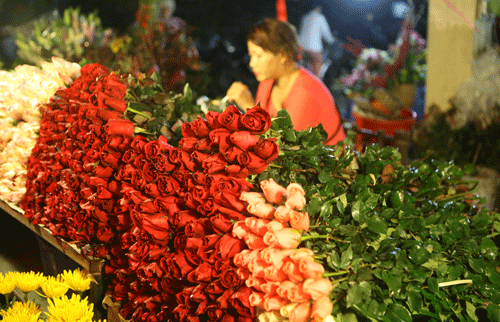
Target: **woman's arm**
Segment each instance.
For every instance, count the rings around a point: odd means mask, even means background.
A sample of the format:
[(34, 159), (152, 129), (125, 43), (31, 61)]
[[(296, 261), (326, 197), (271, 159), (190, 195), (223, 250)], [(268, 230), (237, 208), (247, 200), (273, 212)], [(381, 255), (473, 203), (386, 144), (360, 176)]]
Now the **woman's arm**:
[(255, 101), (249, 88), (244, 84), (240, 82), (234, 82), (227, 91), (226, 95), (229, 102), (235, 104), (244, 111), (255, 106)]

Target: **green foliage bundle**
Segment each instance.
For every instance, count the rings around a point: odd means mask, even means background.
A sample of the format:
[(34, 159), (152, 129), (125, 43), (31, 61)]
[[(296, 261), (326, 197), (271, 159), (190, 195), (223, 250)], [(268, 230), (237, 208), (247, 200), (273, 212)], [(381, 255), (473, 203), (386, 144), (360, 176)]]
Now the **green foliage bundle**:
[(499, 255), (500, 213), (490, 213), (479, 205), (474, 194), (475, 183), (463, 181), (464, 170), (450, 162), (433, 161), (428, 163), (417, 161), (408, 166), (400, 164), (401, 154), (393, 147), (368, 146), (362, 155), (343, 146), (329, 147), (322, 144), (327, 135), (321, 127), (301, 132), (294, 131), (288, 113), (282, 109), (274, 121), (269, 136), (277, 137), (281, 148), (280, 157), (267, 171), (254, 178), (256, 182), (270, 178), (283, 185), (296, 181), (304, 187), (308, 201), (307, 210), (311, 219), (311, 228), (301, 246), (314, 250), (316, 260), (322, 263), (335, 286), (330, 296), (334, 304), (333, 315), (337, 322), (360, 321), (500, 321), (500, 259)]
[(161, 134), (168, 140), (170, 144), (177, 144), (178, 140), (182, 137), (181, 133), (182, 123), (191, 121), (204, 114), (200, 106), (196, 104), (192, 91), (189, 84), (185, 84), (183, 93), (166, 92), (161, 85), (161, 77), (158, 73), (154, 73), (149, 77), (137, 77), (129, 74), (128, 81), (129, 84), (126, 97), (127, 103), (126, 118), (132, 121), (136, 124), (136, 128), (142, 129), (141, 135), (151, 140), (156, 140)]
[(111, 34), (111, 30), (105, 31), (102, 26), (101, 21), (96, 11), (88, 15), (81, 14), (79, 8), (67, 8), (60, 17), (58, 13), (48, 18), (44, 16), (33, 22), (34, 26), (29, 30), (30, 34), (17, 33), (15, 41), (18, 47), (18, 55), (20, 60), (24, 63), (38, 65), (43, 61), (48, 61), (54, 56), (73, 62), (79, 62), (87, 51), (100, 46), (105, 39), (105, 33)]

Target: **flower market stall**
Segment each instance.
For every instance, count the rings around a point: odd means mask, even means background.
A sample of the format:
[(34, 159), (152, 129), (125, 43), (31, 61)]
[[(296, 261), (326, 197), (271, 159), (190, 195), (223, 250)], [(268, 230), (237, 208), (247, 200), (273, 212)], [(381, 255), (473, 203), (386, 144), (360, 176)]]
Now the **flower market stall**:
[(500, 311), (500, 280), (498, 246), (500, 215), (485, 210), (474, 194), (475, 183), (464, 180), (464, 170), (450, 163), (417, 161), (408, 166), (402, 165), (399, 151), (390, 147), (368, 146), (361, 155), (342, 145), (323, 146), (326, 133), (320, 127), (299, 132), (295, 131), (287, 113), (283, 109), (274, 120), (258, 105), (243, 114), (231, 105), (223, 111), (203, 111), (194, 102), (188, 86), (183, 94), (165, 93), (157, 73), (151, 77), (116, 74), (99, 64), (85, 64), (73, 81), (55, 91), (48, 102), (41, 101), (39, 135), (27, 159), (26, 192), (18, 204), (31, 224), (49, 230), (52, 238), (72, 243), (84, 257), (102, 259), (110, 321), (114, 316), (130, 321), (222, 321), (244, 320), (337, 321), (390, 320), (411, 321), (416, 319), (446, 321), (453, 319), (496, 320)]

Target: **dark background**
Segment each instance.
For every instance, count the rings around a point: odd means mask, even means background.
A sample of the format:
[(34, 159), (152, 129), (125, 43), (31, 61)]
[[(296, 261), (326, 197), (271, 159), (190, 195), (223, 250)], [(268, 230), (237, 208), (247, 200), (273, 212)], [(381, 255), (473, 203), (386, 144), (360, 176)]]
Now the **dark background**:
[[(214, 34), (220, 34), (222, 38), (230, 40), (239, 47), (245, 47), (245, 38), (246, 34), (253, 24), (265, 17), (274, 17), (276, 13), (274, 0), (176, 0), (177, 8), (175, 15), (182, 18), (190, 25), (194, 27), (194, 36), (201, 42), (206, 41)], [(336, 31), (340, 39), (344, 40), (349, 35), (355, 39), (359, 39), (365, 46), (385, 49), (397, 36), (402, 19), (392, 17), (392, 4), (396, 0), (373, 0), (369, 1), (351, 0), (316, 0), (323, 5), (323, 10), (332, 30)], [(111, 0), (0, 0), (0, 26), (9, 25), (19, 25), (57, 8), (61, 10), (69, 6), (80, 7), (85, 14), (97, 9), (105, 27), (113, 27), (123, 34), (135, 18), (135, 13), (138, 7), (138, 0), (123, 1)], [(289, 21), (298, 28), (301, 16), (310, 9), (309, 0), (286, 0)], [(426, 38), (427, 15), (424, 14), (417, 27), (418, 31)], [(416, 7), (427, 6), (427, 0), (415, 0)], [(367, 14), (374, 16), (372, 21), (367, 21)]]

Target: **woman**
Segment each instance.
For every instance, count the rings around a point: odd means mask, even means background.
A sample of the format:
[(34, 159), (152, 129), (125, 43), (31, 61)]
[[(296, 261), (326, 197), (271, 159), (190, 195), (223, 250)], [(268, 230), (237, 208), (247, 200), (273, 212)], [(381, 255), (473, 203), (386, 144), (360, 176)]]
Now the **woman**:
[(259, 82), (255, 101), (248, 87), (240, 82), (233, 83), (227, 92), (228, 101), (234, 103), (244, 110), (255, 106), (257, 102), (274, 117), (281, 108), (286, 108), (294, 125), (294, 129), (299, 131), (322, 124), (328, 135), (325, 144), (333, 145), (345, 138), (340, 116), (330, 92), (318, 78), (299, 64), (299, 45), (294, 27), (288, 23), (275, 19), (268, 18), (254, 27), (247, 37), (247, 44), (250, 57), (250, 66)]

